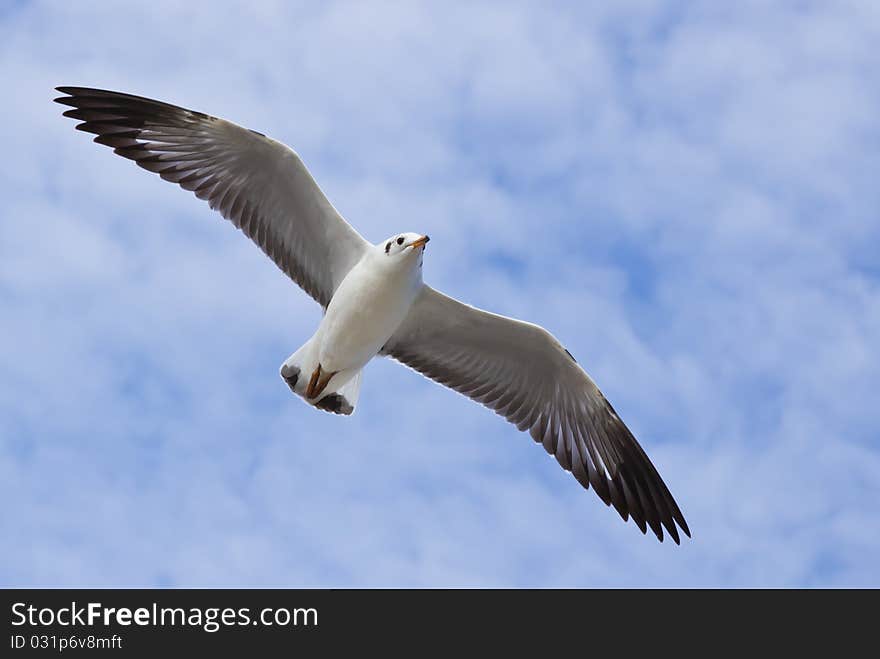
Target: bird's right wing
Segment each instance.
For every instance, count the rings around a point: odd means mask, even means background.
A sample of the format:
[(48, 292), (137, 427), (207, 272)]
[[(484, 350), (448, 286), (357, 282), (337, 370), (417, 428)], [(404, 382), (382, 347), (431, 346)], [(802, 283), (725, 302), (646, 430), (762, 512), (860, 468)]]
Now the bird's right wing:
[(194, 193), (232, 222), (250, 238), (288, 275), (325, 308), (339, 284), (370, 245), (338, 213), (324, 195), (296, 153), (281, 143), (225, 120), (150, 99), (117, 92), (77, 87), (58, 87), (65, 96), (54, 100), (74, 108), (63, 114), (82, 121), (75, 128), (98, 135), (94, 141), (112, 147), (117, 154), (135, 161), (140, 166)]
[(551, 334), (539, 326), (480, 310), (424, 286), (403, 323), (383, 348), (383, 353), (492, 409), (542, 444), (586, 489), (591, 486), (607, 505), (613, 505), (625, 521), (630, 515), (644, 533), (648, 524), (662, 542), (662, 525), (677, 544), (679, 540), (676, 522), (688, 537), (690, 533), (681, 511), (649, 458), (590, 377)]

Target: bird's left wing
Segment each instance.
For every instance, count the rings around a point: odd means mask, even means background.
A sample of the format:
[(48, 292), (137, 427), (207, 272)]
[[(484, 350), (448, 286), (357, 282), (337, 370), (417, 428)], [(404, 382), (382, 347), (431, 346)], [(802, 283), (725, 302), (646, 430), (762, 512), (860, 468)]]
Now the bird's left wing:
[(586, 489), (591, 486), (607, 505), (613, 505), (625, 521), (630, 515), (644, 534), (647, 524), (662, 542), (662, 525), (677, 544), (679, 540), (676, 522), (689, 537), (690, 531), (674, 499), (647, 455), (589, 376), (559, 342), (542, 327), (470, 307), (425, 285), (402, 324), (383, 349), (383, 353), (496, 411), (544, 446)]
[(63, 115), (82, 121), (75, 128), (98, 135), (93, 141), (112, 147), (115, 152), (204, 199), (256, 243), (280, 268), (325, 308), (339, 284), (369, 245), (336, 211), (320, 189), (297, 154), (286, 146), (261, 134), (225, 120), (151, 99), (117, 92), (79, 87), (57, 87), (64, 95), (55, 101), (74, 108)]

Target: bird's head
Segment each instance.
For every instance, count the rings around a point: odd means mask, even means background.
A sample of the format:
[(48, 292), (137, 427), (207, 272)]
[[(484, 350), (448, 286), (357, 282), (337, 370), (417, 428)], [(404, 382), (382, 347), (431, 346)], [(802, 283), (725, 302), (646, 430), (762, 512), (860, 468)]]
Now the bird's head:
[(426, 244), (429, 240), (428, 235), (419, 234), (410, 232), (410, 233), (395, 234), (376, 246), (388, 257), (397, 259), (409, 257), (422, 254)]

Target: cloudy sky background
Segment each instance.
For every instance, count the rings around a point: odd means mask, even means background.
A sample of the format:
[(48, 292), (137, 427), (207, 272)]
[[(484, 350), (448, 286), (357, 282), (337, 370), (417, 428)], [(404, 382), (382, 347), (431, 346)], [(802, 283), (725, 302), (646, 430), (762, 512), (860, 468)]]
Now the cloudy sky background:
[[(276, 3), (210, 4), (156, 1), (123, 9), (120, 3), (5, 2), (0, 5), (0, 73), (6, 92), (0, 111), (5, 156), (0, 163), (0, 579), (2, 585), (191, 586), (880, 586), (880, 185), (879, 5), (875, 2), (616, 2), (605, 8), (547, 8), (544, 4)], [(104, 87), (150, 96), (232, 119), (294, 146), (339, 210), (373, 243), (403, 229), (430, 233), (425, 280), (467, 302), (540, 323), (553, 331), (591, 373), (651, 456), (684, 511), (694, 536), (680, 547), (645, 537), (573, 481), (538, 445), (490, 412), (386, 359), (368, 365), (357, 414), (348, 419), (317, 413), (292, 396), (276, 373), (281, 362), (313, 333), (320, 309), (234, 228), (193, 197), (94, 144), (50, 101), (61, 84)]]

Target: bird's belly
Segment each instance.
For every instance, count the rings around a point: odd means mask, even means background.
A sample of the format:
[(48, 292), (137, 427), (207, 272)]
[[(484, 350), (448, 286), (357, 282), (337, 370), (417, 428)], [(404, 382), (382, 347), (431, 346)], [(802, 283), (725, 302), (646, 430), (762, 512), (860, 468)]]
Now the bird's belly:
[(321, 342), (319, 362), (326, 371), (362, 368), (375, 355), (394, 333), (406, 315), (417, 291), (408, 282), (391, 282), (380, 277), (360, 276), (346, 278), (335, 293), (319, 328)]

